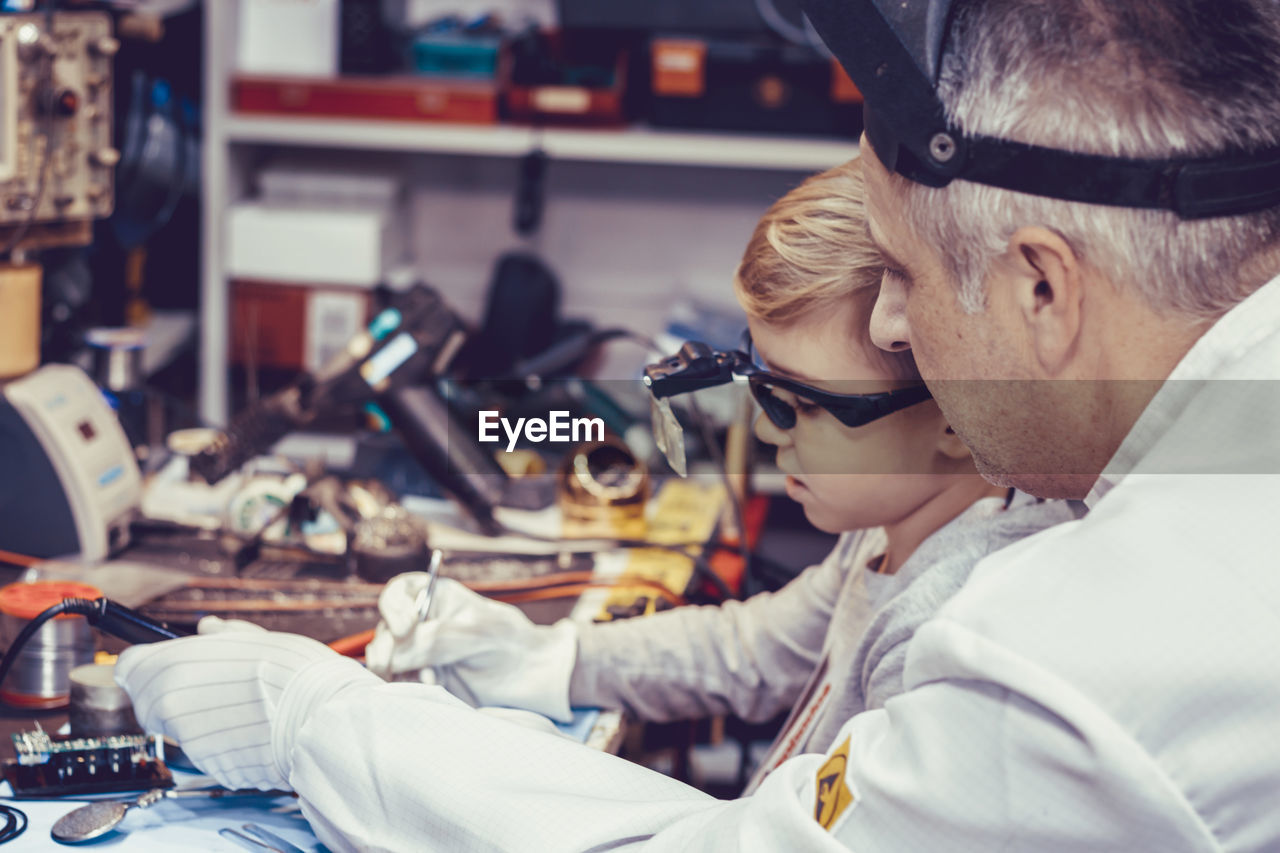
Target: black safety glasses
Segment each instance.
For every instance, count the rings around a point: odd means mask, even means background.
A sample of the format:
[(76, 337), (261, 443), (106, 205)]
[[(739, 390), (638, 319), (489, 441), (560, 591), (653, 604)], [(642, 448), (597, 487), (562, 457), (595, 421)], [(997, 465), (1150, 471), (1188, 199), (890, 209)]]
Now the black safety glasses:
[(754, 348), (748, 331), (744, 331), (739, 350), (731, 351), (714, 350), (703, 342), (687, 341), (676, 354), (645, 367), (643, 382), (657, 400), (728, 383), (736, 377), (746, 378), (753, 396), (772, 423), (780, 429), (789, 430), (797, 424), (797, 407), (774, 393), (781, 389), (829, 412), (847, 427), (859, 427), (931, 398), (931, 394), (923, 383), (909, 388), (870, 394), (837, 394), (808, 385), (770, 371)]
[(751, 342), (749, 332), (744, 332), (741, 355), (745, 355), (745, 365), (734, 372), (747, 378), (752, 395), (771, 422), (781, 430), (793, 429), (797, 422), (796, 406), (776, 395), (775, 390), (781, 389), (829, 412), (844, 425), (852, 428), (862, 426), (931, 398), (928, 388), (923, 384), (899, 390), (867, 394), (836, 394), (799, 382), (769, 371)]

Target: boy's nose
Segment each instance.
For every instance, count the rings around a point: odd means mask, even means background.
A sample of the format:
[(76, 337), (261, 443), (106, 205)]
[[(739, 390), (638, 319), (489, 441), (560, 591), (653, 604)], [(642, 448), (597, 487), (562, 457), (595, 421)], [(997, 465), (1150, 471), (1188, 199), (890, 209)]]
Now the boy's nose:
[(754, 424), (755, 435), (762, 441), (768, 444), (781, 447), (790, 445), (791, 441), (789, 431), (780, 429), (769, 419), (767, 415), (762, 412), (756, 417)]

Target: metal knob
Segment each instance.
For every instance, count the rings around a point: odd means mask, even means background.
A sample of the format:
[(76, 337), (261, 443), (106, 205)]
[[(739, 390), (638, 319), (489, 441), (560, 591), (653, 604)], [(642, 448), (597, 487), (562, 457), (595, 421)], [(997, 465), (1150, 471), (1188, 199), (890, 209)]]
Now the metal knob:
[(90, 156), (91, 160), (96, 164), (105, 167), (111, 168), (117, 165), (121, 158), (120, 152), (116, 149), (111, 147), (106, 147), (95, 151)]
[(89, 47), (94, 54), (105, 57), (111, 57), (117, 54), (120, 48), (120, 44), (119, 40), (111, 36), (104, 36), (92, 42)]

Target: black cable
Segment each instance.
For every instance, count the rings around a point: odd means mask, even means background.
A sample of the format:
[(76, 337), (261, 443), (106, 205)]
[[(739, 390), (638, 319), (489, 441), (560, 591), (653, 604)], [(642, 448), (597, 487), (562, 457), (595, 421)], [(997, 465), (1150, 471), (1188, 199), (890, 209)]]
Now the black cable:
[(4, 814), (5, 822), (4, 827), (0, 829), (0, 845), (17, 838), (25, 832), (28, 824), (27, 815), (21, 810), (13, 806), (5, 804), (0, 804), (0, 814)]
[(49, 620), (62, 614), (72, 614), (84, 616), (90, 625), (97, 627), (102, 631), (130, 643), (146, 643), (179, 637), (181, 634), (134, 611), (103, 597), (95, 599), (67, 598), (39, 613), (21, 629), (0, 660), (0, 687), (4, 683), (20, 651), (31, 638)]
[(27, 623), (17, 635), (0, 661), (0, 686), (2, 686), (14, 663), (19, 652), (37, 631), (49, 620), (64, 613), (84, 613), (88, 610), (81, 603), (92, 605), (85, 599), (67, 599), (52, 606), (39, 614)]

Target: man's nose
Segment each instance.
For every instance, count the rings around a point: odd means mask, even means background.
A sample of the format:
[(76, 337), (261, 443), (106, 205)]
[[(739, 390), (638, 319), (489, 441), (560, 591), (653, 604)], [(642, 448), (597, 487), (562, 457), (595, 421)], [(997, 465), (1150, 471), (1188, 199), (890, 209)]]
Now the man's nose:
[(871, 339), (877, 347), (890, 352), (897, 352), (911, 349), (910, 339), (905, 307), (906, 297), (905, 286), (887, 275), (881, 285), (869, 322)]

